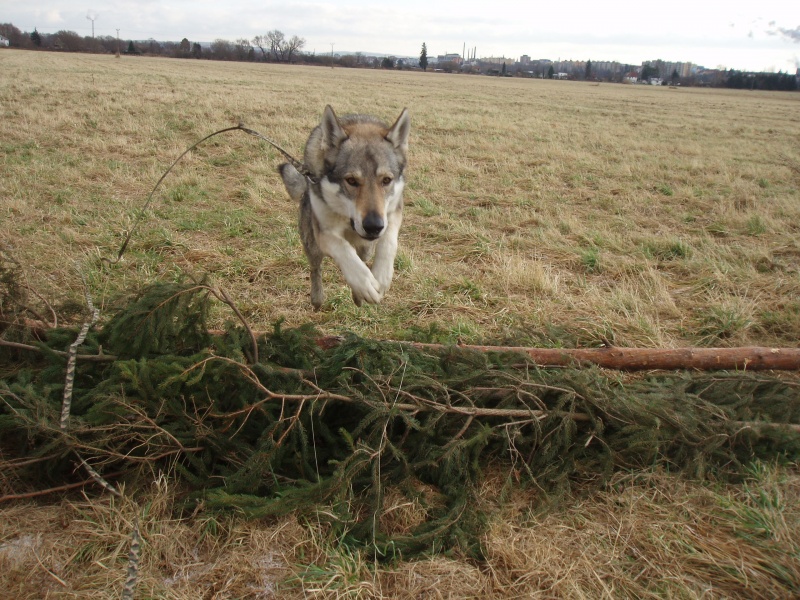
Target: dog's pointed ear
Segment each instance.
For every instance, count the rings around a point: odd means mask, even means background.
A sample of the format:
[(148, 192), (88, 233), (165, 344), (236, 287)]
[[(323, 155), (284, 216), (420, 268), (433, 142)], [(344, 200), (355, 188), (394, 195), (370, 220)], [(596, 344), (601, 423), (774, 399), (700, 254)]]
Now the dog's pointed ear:
[(348, 136), (342, 128), (331, 106), (326, 104), (321, 124), (322, 140), (322, 147), (327, 150), (338, 146)]
[(397, 120), (392, 126), (386, 136), (386, 139), (396, 148), (406, 154), (408, 147), (408, 138), (410, 130), (410, 116), (407, 108), (404, 108)]

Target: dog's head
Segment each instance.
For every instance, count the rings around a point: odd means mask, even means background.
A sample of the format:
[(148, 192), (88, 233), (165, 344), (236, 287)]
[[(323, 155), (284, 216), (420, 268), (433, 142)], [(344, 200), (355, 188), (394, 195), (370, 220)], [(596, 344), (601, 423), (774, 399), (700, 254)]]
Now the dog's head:
[(401, 206), (404, 183), (403, 175), (406, 164), (410, 121), (408, 110), (404, 109), (392, 127), (373, 117), (361, 115), (351, 115), (338, 119), (331, 106), (326, 106), (321, 123), (312, 133), (307, 145), (304, 159), (307, 167), (320, 182), (326, 202), (338, 213), (349, 218), (353, 229), (363, 238), (370, 240), (379, 238), (387, 229), (387, 215)]

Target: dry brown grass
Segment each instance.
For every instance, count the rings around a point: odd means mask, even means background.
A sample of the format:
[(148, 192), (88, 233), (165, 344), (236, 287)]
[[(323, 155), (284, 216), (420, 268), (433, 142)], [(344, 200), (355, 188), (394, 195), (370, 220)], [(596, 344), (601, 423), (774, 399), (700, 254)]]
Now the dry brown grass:
[[(2, 54), (2, 218), (0, 234), (26, 268), (31, 285), (51, 299), (81, 301), (80, 270), (102, 306), (126, 290), (156, 279), (209, 273), (226, 288), (256, 328), (263, 329), (282, 316), (291, 324), (313, 321), (326, 331), (350, 330), (378, 337), (412, 336), (414, 328), (437, 326), (445, 337), (474, 341), (537, 334), (554, 326), (570, 333), (562, 342), (594, 343), (611, 337), (617, 344), (655, 346), (761, 344), (795, 344), (800, 332), (798, 152), (800, 95), (792, 94), (645, 87), (411, 73), (52, 54), (9, 51)], [(103, 271), (96, 258), (113, 254), (153, 184), (174, 158), (203, 135), (243, 120), (297, 155), (326, 102), (343, 112), (376, 112), (388, 120), (408, 105), (414, 119), (408, 205), (395, 284), (384, 305), (356, 311), (336, 269), (325, 270), (331, 299), (320, 314), (309, 311), (307, 272), (295, 229), (295, 206), (287, 197), (274, 170), (281, 159), (273, 149), (240, 133), (228, 134), (201, 147), (169, 176), (131, 246), (124, 264)]]
[[(744, 486), (694, 483), (663, 474), (622, 475), (609, 489), (557, 503), (544, 510), (534, 492), (515, 491), (500, 506), (501, 478), (485, 483), (481, 502), (497, 508), (483, 541), (485, 558), (479, 562), (455, 555), (386, 565), (376, 564), (327, 535), (323, 526), (289, 517), (274, 521), (246, 521), (218, 516), (201, 515), (186, 519), (174, 519), (175, 494), (162, 476), (140, 498), (140, 504), (112, 499), (70, 500), (54, 505), (21, 504), (3, 510), (0, 530), (0, 598), (115, 598), (124, 582), (130, 530), (136, 515), (140, 517), (143, 546), (137, 597), (180, 599), (215, 598), (401, 598), (410, 600), (448, 598), (726, 598), (794, 598), (800, 589), (800, 475), (780, 469), (761, 467)], [(399, 503), (389, 495), (384, 518), (398, 525), (415, 519), (420, 507)]]
[[(605, 343), (651, 346), (760, 344), (795, 345), (800, 337), (800, 149), (800, 94), (657, 88), (391, 72), (0, 51), (0, 238), (25, 269), (27, 283), (68, 317), (83, 305), (83, 275), (104, 315), (119, 295), (157, 279), (209, 274), (227, 290), (255, 329), (266, 329), (281, 316), (291, 325), (312, 322), (328, 333), (349, 330), (371, 337), (406, 337), (437, 328), (441, 337), (469, 342), (498, 339), (568, 345)], [(101, 598), (118, 595), (124, 581), (130, 528), (139, 514), (144, 542), (139, 597), (176, 598), (788, 598), (800, 591), (800, 480), (795, 470), (768, 468), (741, 487), (689, 482), (664, 474), (635, 475), (602, 492), (572, 497), (543, 510), (535, 494), (517, 491), (498, 509), (485, 539), (485, 561), (440, 556), (424, 561), (376, 566), (327, 535), (325, 528), (293, 518), (255, 523), (206, 515), (175, 519), (176, 493), (163, 478), (136, 496), (140, 504), (101, 497), (43, 505), (23, 503), (0, 507), (0, 598)], [(171, 162), (199, 137), (242, 120), (299, 156), (306, 136), (328, 102), (340, 112), (372, 112), (390, 120), (409, 105), (413, 120), (408, 204), (395, 283), (384, 305), (356, 310), (335, 268), (325, 270), (330, 299), (320, 313), (310, 311), (307, 272), (295, 226), (295, 211), (274, 170), (281, 159), (273, 149), (239, 133), (216, 139), (195, 152), (170, 175), (120, 266), (102, 267), (97, 258), (113, 256), (153, 185)], [(398, 532), (420, 518), (420, 508), (388, 495), (384, 525)], [(495, 503), (502, 486), (489, 481), (483, 495), (487, 504)], [(220, 307), (217, 324), (230, 316)]]

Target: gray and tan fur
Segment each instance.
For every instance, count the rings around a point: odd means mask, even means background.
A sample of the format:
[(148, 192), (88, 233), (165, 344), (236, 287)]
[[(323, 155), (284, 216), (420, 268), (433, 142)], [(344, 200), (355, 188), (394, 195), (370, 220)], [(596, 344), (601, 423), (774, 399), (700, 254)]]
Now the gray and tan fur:
[[(360, 307), (363, 302), (379, 304), (390, 287), (393, 275), (403, 208), (404, 171), (406, 167), (410, 119), (406, 108), (391, 127), (374, 117), (363, 115), (349, 115), (338, 118), (330, 106), (326, 106), (321, 123), (311, 133), (305, 148), (304, 160), (307, 176), (288, 163), (280, 165), (280, 173), (288, 194), (300, 204), (299, 226), (302, 242), (311, 268), (311, 303), (318, 310), (325, 300), (321, 271), (323, 257), (328, 256), (337, 264), (351, 290), (354, 302)], [(371, 267), (366, 265), (372, 259)]]

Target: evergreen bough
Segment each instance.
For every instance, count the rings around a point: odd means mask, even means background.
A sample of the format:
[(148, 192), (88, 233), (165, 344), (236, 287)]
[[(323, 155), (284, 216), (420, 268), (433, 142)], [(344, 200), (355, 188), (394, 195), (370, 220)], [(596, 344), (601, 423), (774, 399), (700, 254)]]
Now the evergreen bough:
[[(200, 503), (213, 510), (235, 510), (251, 517), (267, 517), (299, 511), (328, 521), (338, 539), (369, 548), (377, 557), (388, 558), (455, 549), (480, 555), (480, 536), (487, 516), (476, 502), (476, 489), (487, 467), (507, 473), (509, 485), (534, 485), (550, 493), (564, 493), (576, 482), (605, 483), (615, 471), (664, 467), (698, 477), (736, 478), (753, 459), (797, 461), (800, 456), (800, 382), (796, 377), (741, 373), (678, 373), (631, 377), (589, 368), (541, 369), (516, 353), (480, 353), (453, 346), (438, 352), (348, 335), (333, 349), (319, 348), (313, 327), (286, 329), (278, 322), (271, 333), (258, 339), (260, 361), (249, 365), (250, 332), (235, 324), (215, 336), (207, 332), (206, 317), (212, 297), (204, 285), (157, 284), (129, 302), (100, 329), (90, 332), (80, 352), (109, 355), (102, 361), (78, 361), (68, 431), (58, 428), (66, 358), (60, 353), (76, 338), (74, 329), (51, 329), (39, 355), (0, 346), (0, 449), (14, 489), (55, 486), (76, 480), (76, 452), (102, 474), (131, 479), (154, 469), (172, 470), (187, 488), (186, 510)], [(426, 509), (426, 519), (408, 533), (398, 534), (381, 525), (387, 490), (407, 495)]]

